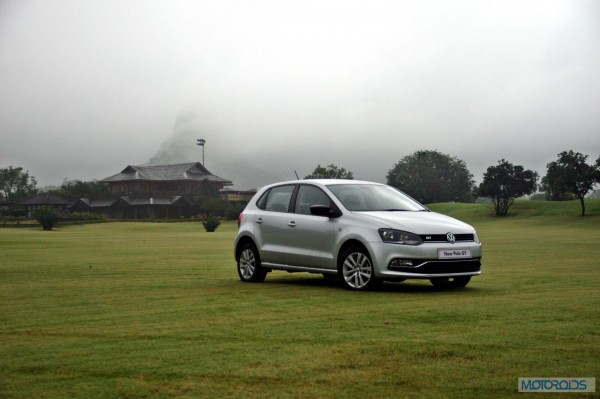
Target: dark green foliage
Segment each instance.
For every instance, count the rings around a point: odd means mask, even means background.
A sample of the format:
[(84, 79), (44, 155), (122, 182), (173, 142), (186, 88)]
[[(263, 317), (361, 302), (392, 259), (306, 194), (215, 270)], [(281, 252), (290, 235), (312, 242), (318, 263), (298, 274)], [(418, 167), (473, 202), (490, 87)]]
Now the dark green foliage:
[(210, 198), (201, 198), (199, 201), (199, 207), (202, 213), (210, 214), (213, 215), (224, 216), (227, 212), (229, 206), (229, 202), (220, 198), (208, 197)]
[(585, 162), (589, 156), (570, 150), (561, 152), (558, 156), (558, 160), (552, 162), (547, 165), (547, 174), (542, 180), (542, 187), (546, 192), (551, 200), (569, 199), (569, 196), (574, 196), (580, 200), (581, 208), (581, 215), (585, 216), (585, 206), (584, 199), (587, 193), (591, 191), (596, 183), (600, 182), (600, 158), (597, 159), (595, 165), (589, 165)]
[(422, 203), (445, 202), (453, 201), (458, 202), (472, 202), (473, 176), (467, 168), (465, 162), (455, 157), (435, 151), (423, 150), (402, 158), (387, 174), (387, 183), (405, 192)]
[(68, 200), (75, 201), (81, 198), (101, 199), (110, 197), (110, 192), (107, 184), (96, 181), (85, 182), (79, 181), (64, 183), (59, 189), (50, 191), (51, 193)]
[(206, 219), (202, 221), (202, 223), (204, 227), (207, 232), (213, 232), (218, 228), (221, 223), (220, 219), (217, 217), (213, 215), (209, 215)]
[(199, 193), (200, 197), (198, 201), (198, 205), (201, 212), (202, 213), (210, 215), (225, 216), (230, 205), (228, 201), (220, 198), (219, 187), (208, 182), (202, 182), (199, 189)]
[(515, 199), (527, 194), (530, 194), (536, 191), (538, 175), (535, 171), (525, 170), (523, 166), (518, 165), (514, 165), (503, 159), (498, 161), (498, 165), (488, 167), (483, 180), (478, 189), (478, 195), (481, 197), (490, 198), (495, 208), (496, 216), (506, 216), (509, 208), (513, 205)]
[(63, 218), (64, 220), (75, 221), (98, 220), (103, 220), (107, 217), (99, 213), (93, 212), (70, 212)]
[(219, 192), (219, 188), (217, 185), (213, 184), (208, 181), (203, 181), (199, 188), (199, 190), (198, 194), (203, 198), (219, 198), (220, 196)]
[(237, 220), (238, 218), (240, 213), (244, 210), (245, 206), (243, 205), (239, 205), (233, 204), (228, 207), (226, 216), (228, 220)]
[(353, 173), (344, 169), (346, 168), (339, 168), (335, 165), (331, 164), (326, 167), (327, 168), (323, 167), (319, 164), (311, 174), (305, 176), (305, 179), (353, 179)]
[(44, 206), (34, 212), (33, 215), (34, 219), (38, 221), (42, 225), (43, 229), (48, 231), (52, 229), (58, 222), (61, 216), (59, 212), (55, 209), (51, 207)]
[(8, 214), (11, 216), (18, 206), (20, 202), (27, 198), (37, 194), (36, 186), (37, 182), (33, 176), (29, 176), (29, 172), (24, 172), (22, 167), (14, 168), (10, 166), (7, 168), (0, 168), (0, 197), (3, 197), (5, 203), (8, 209)]

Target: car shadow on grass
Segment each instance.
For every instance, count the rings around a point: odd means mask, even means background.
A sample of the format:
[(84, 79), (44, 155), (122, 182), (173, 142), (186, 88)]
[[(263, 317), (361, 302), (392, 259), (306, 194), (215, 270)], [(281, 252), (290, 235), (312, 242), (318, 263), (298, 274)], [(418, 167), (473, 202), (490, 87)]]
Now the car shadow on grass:
[[(439, 288), (435, 287), (427, 280), (421, 280), (414, 279), (401, 282), (394, 282), (386, 281), (366, 292), (391, 293), (421, 293), (425, 294), (448, 293), (456, 293), (473, 294), (481, 291), (479, 288), (469, 285), (463, 288)], [(299, 287), (316, 288), (328, 288), (342, 290), (346, 291), (342, 283), (337, 279), (321, 277), (316, 275), (288, 276), (281, 274), (273, 275), (269, 274), (263, 284), (283, 285)]]

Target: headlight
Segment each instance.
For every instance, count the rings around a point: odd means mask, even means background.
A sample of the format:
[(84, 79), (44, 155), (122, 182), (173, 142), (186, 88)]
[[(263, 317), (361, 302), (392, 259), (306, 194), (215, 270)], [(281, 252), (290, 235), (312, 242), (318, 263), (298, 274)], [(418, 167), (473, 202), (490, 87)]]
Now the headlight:
[(422, 244), (423, 242), (419, 236), (413, 233), (398, 230), (382, 228), (378, 230), (380, 236), (384, 242), (391, 243), (406, 245), (412, 245), (414, 246)]
[(479, 244), (480, 242), (481, 244), (481, 242), (476, 232), (474, 230), (474, 241)]

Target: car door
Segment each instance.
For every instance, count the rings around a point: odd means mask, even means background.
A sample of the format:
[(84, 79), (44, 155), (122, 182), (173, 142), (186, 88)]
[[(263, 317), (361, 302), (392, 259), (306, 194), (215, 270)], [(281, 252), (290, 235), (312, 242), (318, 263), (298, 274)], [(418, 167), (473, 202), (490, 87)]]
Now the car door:
[(300, 184), (296, 194), (293, 208), (294, 212), (290, 214), (288, 227), (293, 233), (285, 235), (292, 240), (286, 244), (290, 251), (287, 261), (290, 265), (330, 269), (337, 268), (333, 259), (333, 248), (336, 220), (323, 216), (315, 216), (310, 213), (310, 207), (314, 205), (323, 205), (331, 207), (333, 203), (324, 191), (314, 185)]
[(290, 202), (296, 185), (284, 185), (271, 188), (264, 201), (260, 206), (261, 210), (256, 216), (255, 220), (257, 237), (261, 251), (261, 255), (263, 263), (286, 264), (286, 260), (291, 252), (290, 243), (294, 241), (293, 232), (289, 225), (291, 215), (290, 211)]

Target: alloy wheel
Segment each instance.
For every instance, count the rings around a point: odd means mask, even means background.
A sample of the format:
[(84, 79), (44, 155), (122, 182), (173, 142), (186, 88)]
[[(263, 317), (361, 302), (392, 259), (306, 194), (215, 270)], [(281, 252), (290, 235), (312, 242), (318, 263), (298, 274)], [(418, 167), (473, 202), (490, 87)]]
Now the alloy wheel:
[(372, 283), (374, 279), (372, 263), (367, 255), (359, 251), (349, 253), (344, 259), (342, 267), (342, 274), (344, 282), (348, 288), (356, 290), (362, 290), (368, 288)]

